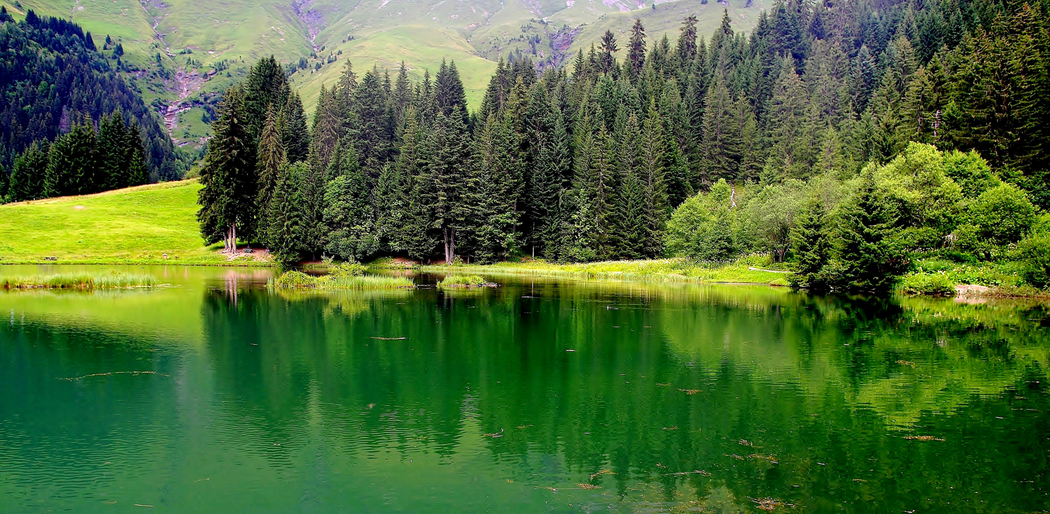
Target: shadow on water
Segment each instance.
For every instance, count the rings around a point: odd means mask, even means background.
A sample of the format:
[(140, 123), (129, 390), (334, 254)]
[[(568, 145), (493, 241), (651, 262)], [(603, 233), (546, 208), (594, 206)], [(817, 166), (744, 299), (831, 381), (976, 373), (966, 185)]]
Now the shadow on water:
[[(83, 324), (56, 325), (40, 319), (0, 325), (0, 504), (15, 512), (40, 500), (88, 512), (104, 501), (130, 501), (130, 496), (178, 508), (249, 507), (259, 511), (502, 510), (557, 512), (607, 508), (627, 512), (702, 508), (725, 512), (787, 509), (873, 512), (950, 510), (1035, 511), (1050, 507), (1046, 488), (1050, 442), (1050, 395), (1045, 388), (1050, 351), (1046, 310), (1038, 305), (962, 305), (950, 301), (816, 297), (771, 288), (516, 279), (497, 289), (457, 295), (436, 289), (346, 294), (269, 294), (254, 277), (212, 278), (198, 295), (202, 346), (179, 350)], [(152, 371), (154, 375), (111, 375), (66, 381), (103, 370)]]

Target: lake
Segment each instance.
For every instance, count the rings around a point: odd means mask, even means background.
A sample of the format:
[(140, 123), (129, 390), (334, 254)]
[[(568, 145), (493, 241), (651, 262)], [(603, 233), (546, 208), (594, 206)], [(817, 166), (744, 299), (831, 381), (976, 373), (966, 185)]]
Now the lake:
[[(549, 280), (493, 275), (500, 289), (444, 293), (436, 289), (319, 295), (272, 294), (265, 289), (268, 270), (170, 267), (123, 267), (153, 274), (170, 287), (116, 292), (0, 292), (0, 512), (590, 512), (945, 512), (1029, 512), (1050, 509), (1050, 311), (1040, 303), (819, 297), (768, 287)], [(0, 274), (70, 271), (76, 267), (2, 266)]]

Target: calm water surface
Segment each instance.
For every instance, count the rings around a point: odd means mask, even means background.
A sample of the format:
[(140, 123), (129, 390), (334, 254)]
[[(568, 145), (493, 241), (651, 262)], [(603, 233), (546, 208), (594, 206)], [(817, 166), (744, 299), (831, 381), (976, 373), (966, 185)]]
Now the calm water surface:
[[(269, 271), (139, 266), (172, 286), (155, 290), (99, 293), (0, 292), (0, 512), (302, 512), (766, 512), (1035, 512), (1050, 509), (1050, 376), (1050, 313), (1036, 303), (961, 304), (948, 300), (877, 300), (806, 296), (772, 288), (535, 281), (499, 276), (500, 290), (444, 294), (434, 289), (320, 296), (274, 295), (262, 288)], [(47, 268), (0, 267), (0, 273), (26, 274)]]

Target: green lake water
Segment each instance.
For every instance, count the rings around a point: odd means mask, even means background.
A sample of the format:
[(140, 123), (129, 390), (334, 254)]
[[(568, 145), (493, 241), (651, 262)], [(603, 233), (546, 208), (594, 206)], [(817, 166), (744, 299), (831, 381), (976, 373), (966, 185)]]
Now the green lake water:
[[(325, 295), (278, 295), (265, 291), (266, 270), (128, 266), (153, 274), (170, 287), (120, 292), (0, 292), (0, 512), (140, 512), (766, 512), (1038, 512), (1050, 509), (1050, 311), (1036, 303), (814, 297), (769, 287), (554, 281), (494, 275), (501, 289), (444, 293), (436, 289)], [(4, 266), (0, 275), (75, 269)]]

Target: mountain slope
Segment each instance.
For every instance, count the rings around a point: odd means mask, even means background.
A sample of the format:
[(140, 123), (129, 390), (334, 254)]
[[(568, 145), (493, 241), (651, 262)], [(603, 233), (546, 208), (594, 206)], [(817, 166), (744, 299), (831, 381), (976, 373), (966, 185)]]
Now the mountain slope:
[(728, 10), (737, 31), (749, 31), (771, 0), (759, 0), (744, 8), (745, 0), (728, 2), (617, 0), (309, 0), (228, 0), (221, 3), (197, 0), (0, 0), (17, 18), (30, 8), (41, 14), (70, 18), (101, 39), (108, 35), (123, 45), (133, 76), (144, 97), (167, 117), (169, 129), (178, 144), (199, 143), (206, 134), (209, 112), (220, 92), (244, 75), (246, 68), (260, 57), (272, 55), (296, 68), (291, 82), (302, 91), (307, 110), (311, 112), (321, 85), (335, 83), (348, 58), (359, 72), (374, 66), (393, 70), (403, 60), (417, 81), (427, 69), (433, 75), (443, 58), (457, 61), (471, 107), (477, 107), (489, 77), (500, 58), (529, 57), (543, 65), (565, 65), (577, 51), (596, 43), (607, 29), (617, 35), (623, 55), (629, 30), (636, 17), (642, 19), (652, 44), (666, 33), (673, 41), (685, 16), (697, 15), (699, 34), (708, 35), (718, 26), (724, 9)]

